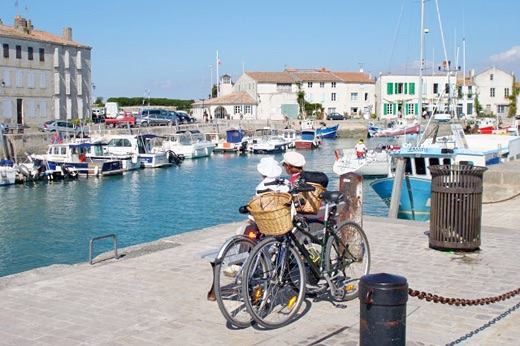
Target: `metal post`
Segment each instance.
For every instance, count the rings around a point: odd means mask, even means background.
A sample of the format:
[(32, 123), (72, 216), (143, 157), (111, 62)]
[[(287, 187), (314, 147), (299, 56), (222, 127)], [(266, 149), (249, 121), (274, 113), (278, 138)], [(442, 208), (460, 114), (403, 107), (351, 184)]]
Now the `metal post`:
[(392, 190), (391, 199), (388, 216), (390, 218), (398, 218), (398, 212), (400, 203), (402, 184), (405, 172), (405, 158), (398, 158), (397, 163), (393, 186)]
[(363, 276), (360, 281), (359, 286), (360, 312), (360, 335), (359, 344), (362, 346), (368, 346), (405, 345), (406, 341), (406, 305), (408, 298), (408, 284), (405, 277), (384, 273), (369, 275)]

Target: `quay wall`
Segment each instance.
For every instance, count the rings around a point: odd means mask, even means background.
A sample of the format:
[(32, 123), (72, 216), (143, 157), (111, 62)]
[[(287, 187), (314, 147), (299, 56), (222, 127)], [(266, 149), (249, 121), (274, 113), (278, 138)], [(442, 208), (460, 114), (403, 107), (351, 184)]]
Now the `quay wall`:
[[(277, 129), (282, 129), (289, 127), (296, 129), (300, 129), (300, 125), (298, 121), (293, 121), (287, 122), (283, 121), (255, 120), (238, 120), (220, 121), (209, 123), (195, 123), (169, 127), (167, 126), (138, 128), (107, 128), (102, 124), (94, 124), (89, 126), (90, 137), (97, 137), (111, 134), (124, 133), (141, 133), (161, 135), (170, 134), (178, 130), (196, 129), (204, 133), (216, 133), (225, 134), (226, 130), (233, 127), (237, 128), (239, 127), (249, 131), (268, 126)], [(24, 133), (12, 134), (6, 134), (5, 137), (10, 155), (6, 155), (4, 148), (0, 148), (0, 159), (9, 156), (16, 161), (24, 160), (26, 153), (35, 153), (42, 154), (46, 152), (47, 146), (51, 141), (53, 134), (40, 132), (36, 129), (25, 129)], [(338, 131), (338, 136), (344, 138), (365, 138), (367, 133), (367, 127), (365, 122), (361, 120), (349, 120), (345, 121), (326, 121), (327, 125), (341, 124)]]

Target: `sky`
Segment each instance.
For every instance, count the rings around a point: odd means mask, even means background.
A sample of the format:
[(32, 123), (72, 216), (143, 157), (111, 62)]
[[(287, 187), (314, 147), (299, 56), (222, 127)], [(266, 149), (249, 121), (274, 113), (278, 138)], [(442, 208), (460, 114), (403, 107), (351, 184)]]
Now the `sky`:
[[(36, 29), (62, 36), (64, 27), (72, 27), (74, 41), (92, 47), (92, 76), (95, 97), (142, 97), (146, 95), (179, 99), (206, 99), (216, 78), (216, 51), (220, 57), (219, 74), (229, 74), (235, 82), (244, 71), (282, 71), (288, 67), (305, 69), (323, 67), (335, 71), (357, 71), (361, 68), (376, 77), (382, 73), (416, 73), (420, 54), (420, 0), (263, 0), (259, 1), (237, 0), (149, 0), (145, 1), (129, 0), (1, 0), (0, 18), (5, 25), (12, 25), (17, 14), (31, 20)], [(520, 73), (520, 35), (518, 20), (520, 0), (428, 0), (425, 4), (425, 28), (429, 28), (424, 40), (425, 73), (429, 73), (445, 60), (440, 27), (436, 8), (438, 3), (448, 61), (463, 69), (463, 54), (467, 71), (474, 69), (477, 73), (493, 65), (508, 72)]]

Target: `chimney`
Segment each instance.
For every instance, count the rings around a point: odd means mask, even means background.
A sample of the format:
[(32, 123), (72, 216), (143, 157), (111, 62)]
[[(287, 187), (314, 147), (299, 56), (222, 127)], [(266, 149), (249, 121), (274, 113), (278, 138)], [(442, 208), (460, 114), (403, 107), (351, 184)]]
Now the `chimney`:
[[(29, 26), (28, 28), (28, 23), (26, 19), (20, 16), (16, 16), (14, 20), (14, 28), (18, 31), (24, 32), (25, 33), (29, 33), (30, 31)], [(30, 26), (30, 21), (29, 24)]]
[(63, 38), (67, 41), (72, 41), (72, 28), (70, 27), (65, 27), (63, 30)]

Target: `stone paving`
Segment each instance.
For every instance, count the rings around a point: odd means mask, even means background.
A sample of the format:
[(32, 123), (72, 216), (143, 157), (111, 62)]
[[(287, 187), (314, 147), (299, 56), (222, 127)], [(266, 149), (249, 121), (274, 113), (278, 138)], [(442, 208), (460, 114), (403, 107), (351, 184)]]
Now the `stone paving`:
[[(267, 331), (254, 328), (236, 330), (228, 328), (215, 303), (205, 300), (210, 285), (211, 271), (208, 260), (226, 238), (234, 234), (239, 223), (234, 223), (183, 234), (138, 247), (124, 250), (129, 254), (119, 260), (107, 260), (94, 265), (52, 266), (0, 279), (0, 345), (253, 345), (357, 345), (359, 338), (359, 300), (338, 304), (323, 300), (319, 301), (307, 300), (301, 313), (301, 318), (284, 328)], [(481, 250), (473, 253), (440, 252), (429, 248), (427, 235), (428, 224), (366, 216), (364, 224), (370, 242), (372, 254), (372, 272), (386, 272), (405, 276), (412, 288), (451, 297), (474, 298), (493, 296), (518, 288), (520, 281), (520, 263), (518, 256), (520, 232), (517, 228), (520, 212), (520, 201), (484, 206)], [(457, 307), (430, 303), (410, 297), (407, 306), (407, 345), (436, 345), (448, 343), (483, 325), (519, 302), (520, 296), (488, 306)], [(517, 310), (466, 341), (470, 345), (517, 345), (520, 338), (520, 314)], [(509, 210), (499, 220), (494, 216), (498, 210)]]

